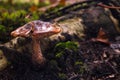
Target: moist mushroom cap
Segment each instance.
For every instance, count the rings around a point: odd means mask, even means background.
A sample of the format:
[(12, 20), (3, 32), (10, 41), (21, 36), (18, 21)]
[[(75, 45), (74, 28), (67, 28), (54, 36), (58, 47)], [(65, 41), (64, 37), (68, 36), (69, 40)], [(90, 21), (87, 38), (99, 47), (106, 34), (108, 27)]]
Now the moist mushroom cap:
[(34, 26), (33, 31), (33, 36), (39, 37), (43, 37), (50, 36), (54, 34), (59, 33), (61, 31), (60, 27), (57, 26), (59, 25), (52, 24), (48, 22), (45, 22), (37, 20), (38, 21), (33, 21)]
[(36, 36), (38, 38), (43, 37), (50, 36), (54, 34), (59, 33), (61, 30), (60, 26), (59, 28), (58, 25), (52, 24), (48, 22), (44, 22), (39, 20), (35, 20), (37, 21), (32, 21), (18, 28), (12, 32), (11, 33), (12, 36), (17, 37), (18, 36), (27, 37), (33, 35), (31, 36)]
[(15, 37), (20, 36), (24, 37), (28, 37), (32, 29), (32, 24), (30, 23), (28, 23), (24, 25), (11, 32), (11, 35)]

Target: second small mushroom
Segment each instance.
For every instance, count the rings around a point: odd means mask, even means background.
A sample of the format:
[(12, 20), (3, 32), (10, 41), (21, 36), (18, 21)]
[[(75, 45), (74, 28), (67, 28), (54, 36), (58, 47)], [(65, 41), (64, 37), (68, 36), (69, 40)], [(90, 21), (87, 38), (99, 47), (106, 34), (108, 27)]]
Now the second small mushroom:
[(20, 27), (15, 30), (11, 32), (11, 35), (15, 37), (19, 36), (26, 37), (30, 37), (31, 36), (32, 37), (33, 45), (33, 51), (32, 58), (33, 64), (44, 64), (45, 60), (45, 59), (42, 53), (40, 45), (40, 39), (45, 38), (43, 37), (47, 37), (60, 32), (61, 30), (60, 26), (59, 28), (58, 25), (53, 24), (48, 22), (45, 22), (38, 20), (35, 21), (32, 21), (26, 24), (21, 27)]

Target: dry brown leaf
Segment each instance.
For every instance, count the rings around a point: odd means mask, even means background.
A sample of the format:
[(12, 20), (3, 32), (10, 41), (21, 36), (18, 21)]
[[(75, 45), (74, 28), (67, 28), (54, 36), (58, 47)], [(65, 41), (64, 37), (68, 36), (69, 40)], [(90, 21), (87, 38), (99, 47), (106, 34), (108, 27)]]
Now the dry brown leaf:
[(66, 4), (66, 0), (60, 0), (59, 5), (61, 5), (65, 6)]
[(49, 0), (51, 4), (58, 2), (60, 1), (58, 0)]
[(94, 38), (91, 40), (101, 42), (106, 44), (110, 44), (109, 40), (106, 34), (102, 28), (101, 27), (98, 33), (97, 38)]
[(37, 11), (37, 6), (34, 5), (30, 7), (29, 10), (32, 12)]

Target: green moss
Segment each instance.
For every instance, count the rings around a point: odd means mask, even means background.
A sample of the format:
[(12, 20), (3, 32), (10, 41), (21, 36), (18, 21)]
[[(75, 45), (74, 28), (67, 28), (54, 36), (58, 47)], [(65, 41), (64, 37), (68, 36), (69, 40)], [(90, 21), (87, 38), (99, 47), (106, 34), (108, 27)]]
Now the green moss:
[[(17, 10), (19, 11), (15, 11), (11, 13), (7, 12), (4, 12), (1, 16), (3, 20), (2, 20), (4, 23), (4, 25), (7, 25), (6, 22), (7, 24), (7, 21), (14, 23), (14, 24), (18, 22), (16, 21), (19, 21), (24, 18), (27, 12), (24, 10)], [(9, 24), (10, 24), (10, 23), (9, 22)]]
[(79, 61), (77, 61), (76, 60), (75, 65), (83, 65), (83, 62)]
[(65, 73), (58, 73), (59, 78), (62, 80), (68, 79), (67, 78), (67, 77)]
[(78, 48), (79, 44), (76, 42), (68, 41), (66, 42), (61, 42), (57, 44), (56, 43), (55, 49), (57, 49), (59, 51), (66, 49), (68, 49), (76, 51)]
[(5, 26), (1, 25), (0, 26), (0, 33), (5, 32), (6, 32)]
[(56, 58), (59, 58), (63, 56), (64, 55), (64, 51), (62, 51), (56, 54)]
[[(25, 19), (24, 19), (26, 14), (28, 13), (24, 10), (18, 10), (13, 12), (5, 11), (0, 15), (0, 40), (3, 42), (7, 42), (5, 41), (10, 40), (10, 32), (15, 29), (15, 28), (20, 26), (25, 23)], [(7, 37), (2, 37), (2, 36), (6, 36)]]
[(60, 58), (60, 57), (64, 56), (65, 52), (65, 50), (69, 50), (68, 51), (70, 50), (76, 52), (78, 49), (79, 44), (76, 42), (69, 41), (65, 42), (61, 42), (57, 44), (56, 45), (54, 49), (56, 54), (55, 56), (56, 58)]
[(77, 51), (78, 47), (78, 43), (74, 42), (72, 42), (68, 41), (67, 43), (66, 41), (66, 47), (67, 49), (71, 49), (75, 51)]
[[(0, 12), (3, 14), (0, 14), (0, 42), (6, 42), (10, 40), (11, 39), (10, 32), (17, 28), (18, 27), (19, 27), (30, 21), (37, 20), (39, 19), (40, 14), (41, 13), (36, 11), (29, 13), (29, 11), (23, 9), (19, 9), (17, 10), (14, 8), (8, 9), (3, 7), (2, 8), (0, 4)], [(25, 17), (28, 15), (30, 15), (30, 17), (28, 18)], [(3, 36), (8, 36), (6, 37), (1, 37)]]
[(75, 65), (77, 67), (76, 71), (77, 70), (76, 72), (80, 74), (84, 73), (87, 67), (86, 66), (82, 61), (77, 61), (76, 60)]
[(57, 66), (58, 64), (56, 60), (50, 60), (50, 64), (51, 64), (53, 68), (57, 68)]

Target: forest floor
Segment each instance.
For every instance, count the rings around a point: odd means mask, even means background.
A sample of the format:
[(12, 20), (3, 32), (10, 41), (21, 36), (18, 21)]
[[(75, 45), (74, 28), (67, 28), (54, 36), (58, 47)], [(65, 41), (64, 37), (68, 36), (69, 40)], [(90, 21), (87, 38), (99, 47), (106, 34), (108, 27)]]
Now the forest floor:
[[(0, 79), (3, 80), (119, 80), (120, 78), (120, 62), (119, 64), (120, 58), (120, 53), (118, 48), (114, 49), (110, 46), (100, 42), (86, 41), (87, 42), (80, 43), (80, 45), (77, 51), (66, 49), (64, 50), (65, 54), (63, 54), (60, 58), (59, 55), (56, 59), (55, 55), (55, 51), (48, 52), (50, 53), (46, 55), (47, 61), (45, 66), (39, 69), (39, 68), (30, 65), (32, 64), (27, 57), (23, 56), (20, 55), (18, 60), (13, 62), (13, 63), (0, 73)], [(118, 41), (117, 44), (120, 44)]]
[[(39, 68), (37, 66), (33, 66), (29, 58), (24, 54), (22, 54), (16, 55), (16, 61), (13, 61), (9, 63), (10, 65), (2, 71), (0, 71), (0, 80), (120, 80), (120, 35), (112, 36), (106, 39), (110, 40), (110, 44), (107, 43), (103, 41), (97, 41), (93, 40), (91, 36), (94, 36), (89, 31), (85, 34), (87, 35), (85, 40), (80, 42), (81, 41), (75, 42), (71, 41), (67, 41), (61, 42), (57, 44), (53, 47), (48, 50), (44, 53), (46, 59), (47, 59), (46, 63), (43, 67)], [(3, 51), (8, 53), (6, 49), (3, 50)], [(88, 22), (90, 21), (87, 18)], [(90, 24), (85, 23), (88, 25), (90, 25)], [(91, 23), (91, 25), (94, 25), (94, 24)], [(99, 31), (98, 29), (97, 33)], [(114, 40), (113, 38), (114, 36)]]

